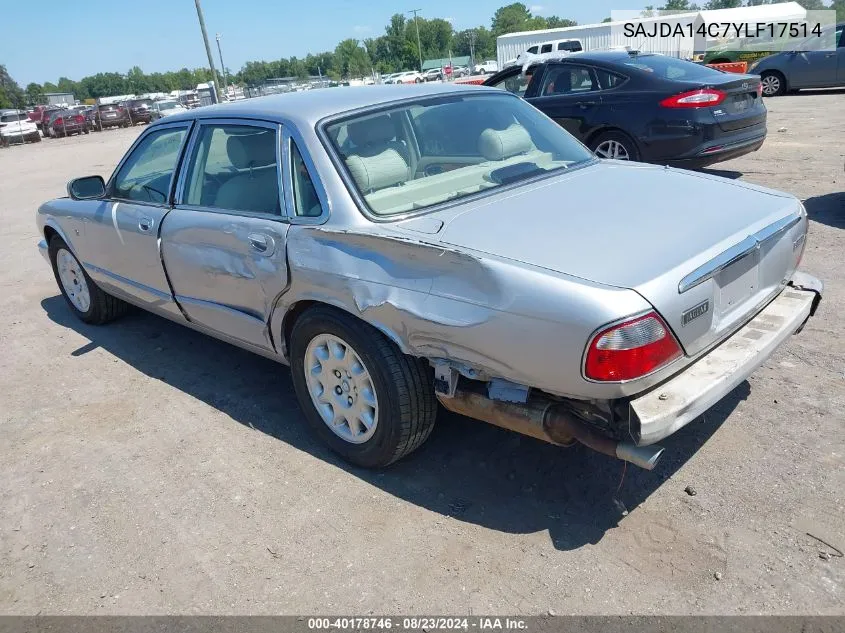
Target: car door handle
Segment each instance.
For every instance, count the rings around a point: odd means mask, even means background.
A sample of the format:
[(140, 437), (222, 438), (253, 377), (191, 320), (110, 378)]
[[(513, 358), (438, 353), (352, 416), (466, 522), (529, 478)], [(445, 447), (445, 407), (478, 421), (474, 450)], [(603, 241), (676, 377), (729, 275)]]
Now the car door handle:
[(598, 101), (590, 101), (586, 102), (583, 102), (579, 103), (579, 107), (583, 109), (594, 106), (598, 105)]
[(152, 218), (146, 217), (141, 217), (138, 222), (138, 226), (141, 231), (145, 232), (149, 232), (153, 228), (154, 222)]
[(271, 255), (275, 246), (274, 240), (267, 235), (256, 233), (248, 235), (249, 246), (252, 250), (263, 255)]

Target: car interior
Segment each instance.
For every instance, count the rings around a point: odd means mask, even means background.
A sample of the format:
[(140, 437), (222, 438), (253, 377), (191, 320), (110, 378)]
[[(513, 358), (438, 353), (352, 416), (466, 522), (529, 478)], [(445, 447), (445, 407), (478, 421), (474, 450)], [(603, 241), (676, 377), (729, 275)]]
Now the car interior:
[(335, 143), (356, 186), (373, 213), (383, 215), (412, 211), (495, 187), (572, 163), (563, 156), (558, 156), (528, 120), (508, 108), (503, 108), (497, 99), (469, 99), (442, 105), (428, 106), (415, 105), (330, 126), (328, 133)]

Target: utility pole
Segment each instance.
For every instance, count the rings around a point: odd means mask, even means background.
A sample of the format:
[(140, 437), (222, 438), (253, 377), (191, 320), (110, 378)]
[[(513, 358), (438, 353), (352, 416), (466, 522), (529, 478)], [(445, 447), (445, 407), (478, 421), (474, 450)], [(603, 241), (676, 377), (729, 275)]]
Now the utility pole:
[(419, 63), (419, 68), (421, 73), (423, 64), (420, 37), (417, 13), (422, 10), (420, 9), (409, 10), (408, 13), (413, 13), (414, 17), (414, 21), (416, 29), (417, 41), (418, 45)]
[(202, 35), (212, 76), (213, 86), (211, 93), (212, 103), (218, 103), (217, 90), (219, 83), (213, 61), (213, 58), (207, 35), (202, 9), (200, 4), (200, 0), (195, 0), (195, 4), (202, 33)]
[(474, 53), (474, 49), (476, 33), (474, 29), (469, 32), (470, 58), (470, 65), (469, 69), (471, 74), (474, 72), (475, 60)]
[(225, 65), (223, 61), (221, 47), (220, 42), (221, 36), (218, 32), (216, 35), (216, 39), (220, 61), (222, 73), (223, 73), (223, 84), (225, 93), (228, 95), (228, 77)]

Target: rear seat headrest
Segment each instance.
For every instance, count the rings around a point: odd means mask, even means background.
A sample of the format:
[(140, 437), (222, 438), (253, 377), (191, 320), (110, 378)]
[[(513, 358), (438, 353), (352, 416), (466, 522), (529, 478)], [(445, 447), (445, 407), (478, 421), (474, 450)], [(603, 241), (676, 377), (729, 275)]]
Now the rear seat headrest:
[(388, 149), (373, 156), (351, 155), (345, 160), (349, 170), (360, 190), (365, 194), (406, 182), (409, 178), (409, 168), (403, 157), (394, 149)]
[(228, 136), (226, 147), (228, 157), (233, 166), (239, 169), (262, 167), (274, 164), (276, 160), (276, 137), (275, 132), (270, 130), (263, 132)]
[(394, 123), (390, 116), (385, 114), (353, 122), (348, 125), (347, 134), (356, 147), (363, 147), (371, 145), (384, 144), (396, 137), (396, 129)]
[(478, 146), (479, 151), (486, 160), (495, 161), (501, 161), (516, 155), (528, 152), (536, 148), (535, 147), (530, 136), (525, 128), (515, 122), (503, 130), (497, 130), (490, 128), (485, 129), (479, 137)]

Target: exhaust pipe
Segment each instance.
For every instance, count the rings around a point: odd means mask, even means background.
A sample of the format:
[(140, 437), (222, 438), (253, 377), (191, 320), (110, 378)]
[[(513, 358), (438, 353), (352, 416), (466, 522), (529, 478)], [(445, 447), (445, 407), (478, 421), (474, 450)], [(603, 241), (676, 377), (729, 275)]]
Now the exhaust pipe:
[(439, 401), (447, 410), (560, 446), (570, 446), (577, 441), (596, 451), (636, 465), (647, 470), (653, 470), (665, 449), (658, 446), (638, 446), (632, 443), (620, 442), (601, 434), (559, 404), (543, 400), (531, 400), (521, 404), (492, 400), (481, 394), (458, 389), (452, 398), (438, 395)]

